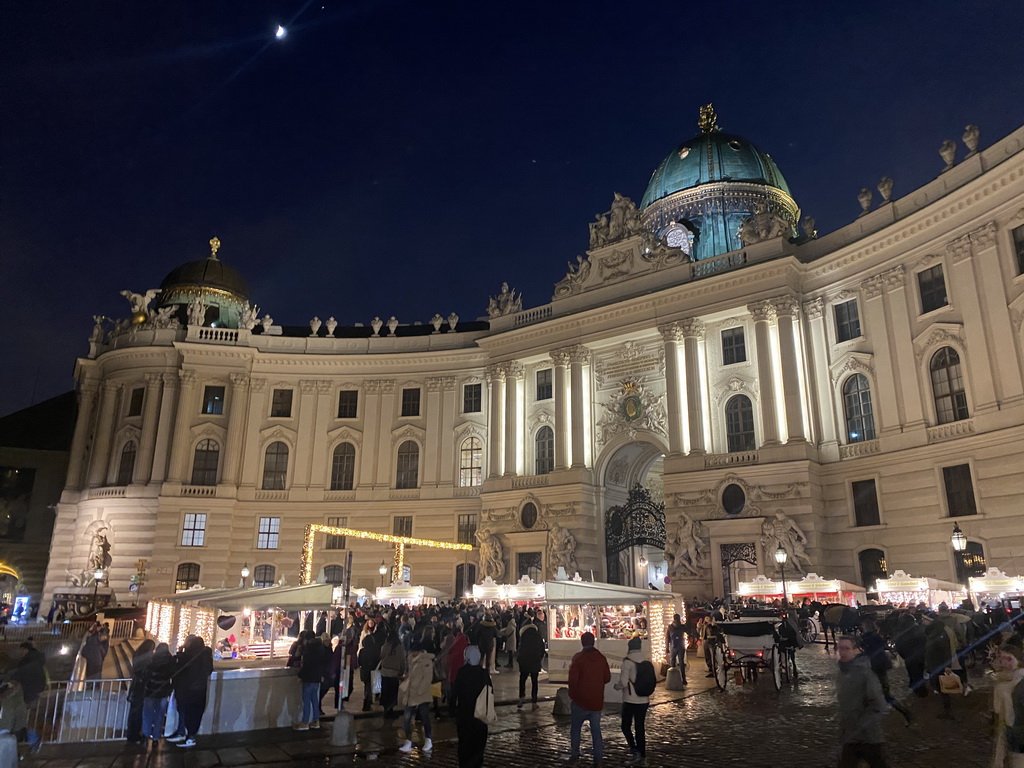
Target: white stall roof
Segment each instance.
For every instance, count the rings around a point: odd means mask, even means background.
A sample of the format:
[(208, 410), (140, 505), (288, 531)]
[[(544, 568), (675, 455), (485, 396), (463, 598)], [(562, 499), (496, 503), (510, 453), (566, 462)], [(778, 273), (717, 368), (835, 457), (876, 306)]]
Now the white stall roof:
[(566, 581), (548, 581), (544, 583), (545, 593), (545, 601), (550, 604), (581, 604), (610, 605), (657, 601), (671, 601), (677, 598), (674, 593), (598, 582)]
[(227, 611), (235, 611), (247, 608), (254, 610), (278, 609), (288, 611), (297, 611), (326, 609), (332, 606), (333, 586), (329, 584), (308, 584), (310, 585), (280, 586), (261, 588), (250, 588), (246, 590), (235, 590), (231, 595), (211, 595), (194, 600), (197, 604), (213, 607)]

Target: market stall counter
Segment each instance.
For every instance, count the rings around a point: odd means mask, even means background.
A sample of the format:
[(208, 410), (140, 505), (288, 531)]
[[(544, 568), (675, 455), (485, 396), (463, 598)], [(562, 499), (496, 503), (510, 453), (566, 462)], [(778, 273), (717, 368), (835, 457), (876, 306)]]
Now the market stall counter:
[(898, 606), (903, 603), (925, 603), (933, 609), (943, 602), (952, 607), (960, 604), (967, 596), (963, 585), (927, 577), (913, 577), (901, 570), (897, 570), (887, 579), (880, 579), (876, 581), (875, 589), (878, 593), (881, 602)]

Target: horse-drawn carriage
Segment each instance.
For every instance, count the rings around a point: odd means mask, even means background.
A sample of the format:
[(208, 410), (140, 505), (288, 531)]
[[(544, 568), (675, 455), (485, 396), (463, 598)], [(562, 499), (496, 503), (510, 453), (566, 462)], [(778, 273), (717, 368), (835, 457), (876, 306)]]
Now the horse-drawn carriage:
[(725, 690), (731, 670), (739, 683), (754, 683), (762, 672), (770, 673), (775, 688), (779, 691), (784, 680), (790, 682), (796, 679), (795, 645), (785, 640), (780, 634), (780, 628), (784, 622), (776, 617), (765, 616), (718, 622), (716, 626), (718, 634), (712, 653), (712, 671), (719, 689)]

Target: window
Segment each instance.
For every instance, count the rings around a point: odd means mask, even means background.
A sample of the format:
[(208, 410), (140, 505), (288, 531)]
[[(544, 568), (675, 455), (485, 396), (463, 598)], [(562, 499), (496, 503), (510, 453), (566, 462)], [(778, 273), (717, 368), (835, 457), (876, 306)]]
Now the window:
[(746, 361), (745, 341), (744, 330), (742, 327), (723, 330), (721, 335), (722, 345), (723, 364), (727, 365), (744, 362)]
[(407, 388), (402, 390), (402, 397), (401, 416), (405, 417), (420, 416), (420, 388)]
[(277, 549), (279, 544), (280, 522), (280, 518), (276, 517), (261, 517), (259, 521), (257, 541), (257, 549)]
[(337, 417), (341, 419), (357, 418), (358, 404), (358, 390), (343, 390), (339, 392), (338, 411)]
[(184, 563), (178, 566), (176, 575), (175, 588), (176, 592), (187, 590), (199, 583), (200, 565), (196, 563)]
[(457, 565), (455, 571), (455, 585), (456, 593), (464, 595), (471, 596), (472, 587), (476, 582), (476, 564), (468, 563)]
[(181, 540), (181, 546), (203, 546), (205, 542), (205, 532), (207, 515), (205, 513), (191, 514), (185, 514), (183, 524)]
[(1020, 226), (1012, 230), (1013, 244), (1016, 257), (1017, 266), (1019, 274), (1024, 274), (1024, 226)]
[(276, 571), (276, 567), (272, 565), (264, 564), (255, 566), (253, 573), (253, 587), (264, 588), (273, 586), (275, 583)]
[(324, 567), (324, 583), (330, 584), (333, 586), (339, 586), (343, 585), (345, 580), (344, 575), (344, 570), (343, 566), (334, 564), (335, 565), (328, 565)]
[(952, 347), (943, 347), (931, 358), (930, 369), (937, 424), (949, 423), (969, 418), (968, 406), (959, 356)]
[(132, 482), (137, 450), (135, 441), (131, 440), (124, 445), (121, 453), (116, 481), (116, 485), (121, 486), (126, 486)]
[(267, 449), (265, 458), (262, 489), (267, 490), (285, 490), (286, 484), (289, 449), (285, 443), (278, 441), (271, 444)]
[(554, 437), (552, 427), (544, 426), (536, 433), (535, 442), (535, 455), (536, 475), (542, 475), (552, 472), (554, 467)]
[(861, 584), (865, 586), (868, 591), (872, 591), (878, 579), (888, 579), (888, 569), (884, 552), (879, 549), (867, 549), (859, 553), (858, 557), (860, 569)]
[(460, 514), (458, 518), (458, 524), (457, 543), (476, 545), (476, 534), (478, 523), (478, 516), (474, 513), (469, 514)]
[(274, 389), (272, 394), (271, 417), (286, 418), (291, 417), (293, 391), (290, 389)]
[(211, 439), (204, 439), (197, 444), (194, 453), (193, 467), (191, 485), (209, 486), (216, 485), (219, 460), (219, 444)]
[(527, 502), (520, 511), (520, 521), (523, 528), (528, 530), (533, 528), (536, 524), (538, 520), (538, 511), (536, 505), (532, 502)]
[(750, 399), (744, 395), (735, 395), (727, 402), (725, 410), (727, 442), (728, 452), (752, 451), (756, 448), (753, 411)]
[(943, 476), (948, 513), (952, 517), (967, 516), (977, 514), (970, 465), (965, 464), (943, 467)]
[(355, 448), (353, 444), (345, 442), (340, 444), (335, 448), (332, 459), (331, 490), (352, 490), (354, 486)]
[[(346, 548), (346, 536), (332, 535), (328, 534), (326, 537), (325, 549), (332, 550), (342, 550)], [(326, 521), (326, 525), (334, 527), (347, 527), (347, 517), (329, 517)]]
[(219, 415), (223, 414), (225, 391), (224, 386), (205, 386), (202, 411), (203, 414)]
[(834, 309), (837, 342), (844, 342), (862, 336), (857, 302), (855, 299), (836, 305)]
[(880, 525), (880, 515), (875, 481), (872, 479), (852, 482), (851, 486), (853, 498), (856, 526)]
[(843, 386), (844, 408), (848, 442), (853, 443), (872, 440), (876, 438), (873, 416), (870, 388), (867, 378), (862, 374), (855, 374), (847, 379)]
[(938, 309), (948, 304), (942, 265), (940, 264), (918, 273), (918, 279), (922, 310), (922, 314)]
[(413, 528), (413, 516), (396, 516), (393, 520), (393, 535), (398, 536), (411, 537)]
[(543, 369), (536, 372), (536, 401), (552, 399), (553, 395), (553, 373), (552, 369)]
[(480, 486), (482, 482), (482, 441), (476, 437), (470, 437), (462, 443), (460, 454), (460, 487)]
[(418, 487), (418, 472), (419, 446), (413, 441), (405, 441), (399, 447), (397, 456), (396, 489), (410, 489)]
[(129, 417), (136, 417), (141, 415), (142, 411), (145, 390), (142, 388), (134, 388), (131, 392), (127, 415)]
[(964, 551), (955, 554), (959, 559), (960, 572), (957, 577), (964, 582), (970, 576), (981, 577), (985, 576), (987, 569), (987, 563), (985, 558), (983, 545), (978, 542), (968, 541)]
[(479, 382), (474, 384), (465, 384), (463, 390), (463, 413), (478, 413), (482, 411), (482, 386)]

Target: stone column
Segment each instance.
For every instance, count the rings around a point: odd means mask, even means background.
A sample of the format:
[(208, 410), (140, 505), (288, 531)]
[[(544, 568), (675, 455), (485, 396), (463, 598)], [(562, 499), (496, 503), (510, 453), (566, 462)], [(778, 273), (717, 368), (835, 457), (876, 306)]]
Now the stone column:
[(197, 390), (198, 377), (195, 371), (181, 369), (178, 373), (180, 385), (174, 432), (171, 447), (168, 482), (183, 483), (188, 452), (190, 447), (190, 426), (196, 411), (195, 394)]
[[(969, 372), (968, 378), (973, 404), (972, 415), (998, 409), (998, 399), (995, 388), (999, 373), (992, 364), (986, 338), (986, 317), (981, 305), (979, 287), (975, 278), (974, 263), (971, 242), (972, 236), (966, 236), (946, 246), (951, 266), (949, 280), (951, 297), (961, 311), (964, 325), (963, 329), (970, 359), (962, 362), (965, 373)], [(998, 293), (992, 295), (1003, 296), (1001, 285)], [(1007, 349), (1007, 353), (1015, 348), (1012, 344)]]
[(333, 382), (326, 380), (319, 380), (314, 383), (316, 387), (315, 414), (311, 437), (312, 444), (310, 480), (310, 487), (321, 490), (329, 486), (330, 468), (330, 463), (326, 454), (327, 447), (326, 436), (335, 411), (336, 404), (331, 397), (335, 391)]
[(826, 343), (826, 331), (823, 318), (824, 308), (824, 299), (819, 297), (804, 303), (803, 308), (808, 327), (808, 337), (811, 344), (811, 356), (813, 368), (812, 377), (814, 384), (815, 399), (817, 407), (811, 409), (813, 430), (821, 444), (836, 444), (836, 410), (832, 390), (830, 386), (828, 351)]
[(374, 481), (375, 487), (390, 488), (396, 467), (396, 452), (397, 446), (392, 445), (391, 433), (396, 411), (395, 407), (396, 385), (394, 380), (380, 380), (380, 391), (379, 417), (376, 425), (378, 433), (378, 447)]
[(162, 483), (166, 478), (168, 470), (168, 464), (170, 448), (173, 441), (173, 430), (178, 391), (179, 380), (177, 375), (165, 373), (162, 377), (163, 388), (159, 412), (159, 421), (157, 429), (157, 438), (154, 452), (151, 483)]
[(264, 447), (261, 441), (260, 430), (269, 411), (266, 396), (268, 385), (268, 379), (251, 378), (249, 382), (249, 389), (250, 393), (248, 405), (247, 431), (252, 436), (243, 442), (242, 468), (239, 475), (238, 487), (261, 488), (263, 479), (259, 475)]
[(495, 478), (500, 476), (503, 468), (502, 445), (504, 430), (504, 367), (500, 364), (493, 364), (486, 367), (485, 372), (489, 393), (489, 439), (488, 478)]
[(425, 454), (423, 458), (423, 481), (422, 486), (436, 486), (438, 481), (440, 445), (438, 441), (440, 430), (441, 406), (441, 391), (442, 381), (441, 377), (431, 377), (426, 380), (427, 395), (425, 404), (426, 416)]
[[(881, 276), (873, 276), (861, 283), (862, 309), (861, 317), (865, 328), (864, 334), (871, 346), (875, 371), (875, 380), (872, 392), (872, 403), (877, 420), (877, 434), (899, 430), (901, 417), (897, 403), (896, 375), (889, 339), (888, 321), (883, 296), (883, 281)], [(846, 443), (844, 404), (841, 399), (833, 404), (833, 411), (840, 424), (841, 442)]]
[(513, 476), (518, 475), (518, 466), (519, 454), (518, 447), (520, 426), (519, 421), (518, 394), (519, 383), (522, 379), (524, 371), (523, 365), (515, 361), (510, 361), (504, 364), (505, 372), (505, 390), (504, 403), (505, 407), (504, 458), (504, 476)]
[(317, 380), (300, 380), (299, 385), (300, 396), (298, 402), (297, 434), (294, 461), (294, 476), (293, 487), (308, 488), (311, 474), (313, 445), (317, 441), (314, 432), (314, 424), (316, 413), (316, 404)]
[(569, 433), (566, 374), (569, 361), (569, 353), (564, 350), (557, 350), (550, 353), (550, 357), (554, 363), (553, 375), (554, 395), (554, 466), (556, 470), (568, 468), (569, 462), (567, 440)]
[(114, 419), (119, 385), (111, 382), (103, 382), (101, 391), (99, 412), (95, 426), (88, 482), (89, 487), (98, 487), (106, 484), (107, 474), (110, 462), (111, 443), (114, 424)]
[(669, 453), (679, 455), (684, 451), (682, 413), (682, 385), (680, 373), (679, 344), (684, 340), (682, 330), (676, 322), (658, 327), (663, 339), (666, 369), (667, 423)]
[(796, 329), (795, 319), (799, 311), (799, 305), (795, 298), (786, 295), (774, 301), (777, 317), (780, 359), (782, 372), (783, 404), (785, 421), (787, 428), (787, 444), (807, 442), (807, 433), (803, 416), (803, 397), (800, 385), (800, 371), (801, 361), (798, 353), (795, 335)]
[(914, 372), (914, 375), (902, 375), (894, 377), (898, 412), (902, 413), (899, 422), (905, 429), (924, 426), (924, 409), (917, 372), (917, 362), (910, 330), (915, 323), (906, 297), (905, 268), (900, 265), (879, 275), (886, 294), (889, 314), (889, 327), (894, 350), (895, 368), (901, 372)]
[(756, 353), (756, 363), (760, 395), (760, 406), (762, 433), (762, 445), (769, 446), (779, 445), (777, 405), (771, 355), (770, 336), (770, 326), (776, 315), (776, 311), (771, 301), (758, 301), (747, 306), (752, 315), (754, 322)]
[(162, 375), (158, 373), (147, 373), (145, 377), (146, 385), (139, 452), (133, 475), (133, 484), (148, 484), (152, 476), (155, 447), (157, 435), (160, 404), (160, 388), (162, 381)]
[(231, 389), (228, 397), (228, 419), (226, 440), (222, 451), (221, 483), (225, 485), (236, 486), (238, 481), (239, 463), (245, 436), (246, 416), (248, 405), (249, 378), (247, 374), (233, 373), (230, 376)]
[(687, 418), (689, 429), (690, 455), (702, 455), (706, 453), (704, 423), (704, 400), (699, 359), (699, 343), (704, 340), (705, 326), (699, 319), (687, 319), (679, 324), (684, 338), (684, 351)]
[(590, 350), (584, 346), (580, 345), (569, 349), (570, 369), (571, 411), (571, 468), (582, 468), (586, 467), (585, 423), (585, 402), (589, 395), (584, 389), (583, 365), (590, 360)]
[(454, 472), (455, 456), (460, 447), (454, 444), (454, 431), (455, 417), (459, 407), (457, 379), (453, 377), (447, 376), (441, 378), (442, 394), (440, 401), (441, 414), (439, 421), (437, 440), (439, 447), (437, 452), (440, 458), (438, 485), (443, 486), (457, 485)]
[(70, 450), (66, 488), (70, 490), (80, 490), (82, 486), (82, 477), (86, 466), (85, 461), (86, 447), (89, 441), (92, 415), (96, 405), (99, 388), (97, 382), (90, 380), (83, 380), (79, 386), (79, 398), (78, 411), (75, 430)]

